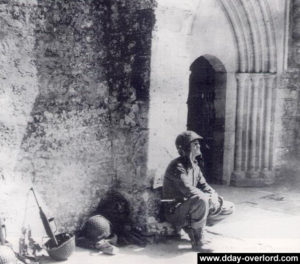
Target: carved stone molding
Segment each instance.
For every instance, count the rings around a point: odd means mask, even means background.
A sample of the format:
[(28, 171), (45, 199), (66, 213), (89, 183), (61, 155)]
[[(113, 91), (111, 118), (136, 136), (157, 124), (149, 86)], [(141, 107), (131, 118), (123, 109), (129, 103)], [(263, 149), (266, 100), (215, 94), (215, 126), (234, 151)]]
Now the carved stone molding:
[(231, 181), (232, 185), (245, 186), (260, 186), (270, 184), (274, 181), (274, 176), (272, 160), (273, 160), (273, 109), (275, 102), (274, 91), (276, 88), (277, 57), (276, 50), (275, 29), (269, 4), (267, 0), (219, 0), (231, 24), (237, 43), (239, 58), (239, 69), (236, 75), (237, 81), (237, 99), (236, 118), (235, 151), (234, 170)]
[(232, 177), (232, 184), (239, 186), (256, 186), (267, 185), (273, 183), (274, 179), (272, 145), (273, 147), (273, 123), (274, 91), (276, 88), (276, 75), (268, 73), (259, 74), (255, 73), (241, 73), (236, 75), (237, 81), (237, 106), (236, 129), (235, 152), (234, 171)]
[(226, 15), (230, 22), (236, 39), (239, 57), (239, 72), (246, 73), (254, 72), (259, 73), (268, 72), (272, 73), (276, 72), (277, 66), (275, 32), (274, 25), (268, 2), (265, 0), (219, 0), (224, 10)]

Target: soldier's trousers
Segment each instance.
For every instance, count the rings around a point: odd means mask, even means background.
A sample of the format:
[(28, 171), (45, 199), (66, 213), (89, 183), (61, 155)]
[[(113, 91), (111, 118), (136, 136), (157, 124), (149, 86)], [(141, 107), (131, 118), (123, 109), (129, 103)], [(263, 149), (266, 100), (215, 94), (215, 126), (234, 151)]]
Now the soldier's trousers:
[(233, 203), (225, 201), (224, 202), (220, 211), (217, 215), (210, 215), (209, 212), (210, 207), (209, 206), (209, 199), (205, 197), (201, 197), (197, 195), (191, 197), (185, 201), (177, 205), (174, 209), (172, 213), (165, 213), (166, 220), (174, 226), (178, 230), (186, 227), (195, 229), (199, 229), (204, 227), (208, 222), (208, 225), (212, 225), (224, 219), (228, 215), (232, 213), (234, 209)]

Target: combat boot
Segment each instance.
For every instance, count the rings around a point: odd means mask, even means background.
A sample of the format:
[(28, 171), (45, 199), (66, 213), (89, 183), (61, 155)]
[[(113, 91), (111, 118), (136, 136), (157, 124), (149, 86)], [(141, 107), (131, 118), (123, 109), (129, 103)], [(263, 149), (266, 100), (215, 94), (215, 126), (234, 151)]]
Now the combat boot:
[(204, 237), (204, 230), (203, 228), (195, 229), (188, 227), (189, 228), (184, 228), (184, 231), (188, 234), (191, 241), (192, 247), (193, 250), (197, 252), (211, 252), (211, 250), (202, 248), (209, 243), (208, 242)]

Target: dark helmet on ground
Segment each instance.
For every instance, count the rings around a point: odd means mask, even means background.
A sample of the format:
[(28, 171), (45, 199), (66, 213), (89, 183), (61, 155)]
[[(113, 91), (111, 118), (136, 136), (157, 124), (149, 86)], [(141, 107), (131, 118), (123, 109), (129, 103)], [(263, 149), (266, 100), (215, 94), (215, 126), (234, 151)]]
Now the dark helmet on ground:
[(176, 147), (180, 155), (184, 155), (183, 154), (184, 151), (185, 153), (190, 151), (190, 143), (195, 140), (200, 140), (204, 138), (202, 137), (193, 131), (188, 130), (179, 134), (176, 139), (175, 142)]
[(101, 215), (96, 215), (91, 217), (90, 217), (84, 225), (83, 230), (82, 230), (85, 237), (93, 241), (98, 241), (105, 238), (109, 237), (111, 234), (111, 222)]

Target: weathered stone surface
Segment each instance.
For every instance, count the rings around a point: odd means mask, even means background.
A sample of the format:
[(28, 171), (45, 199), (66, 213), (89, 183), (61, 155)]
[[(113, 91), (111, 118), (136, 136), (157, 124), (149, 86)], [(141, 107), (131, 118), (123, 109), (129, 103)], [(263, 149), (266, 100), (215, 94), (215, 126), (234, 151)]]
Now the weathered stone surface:
[(0, 21), (1, 26), (0, 31), (0, 101), (1, 108), (0, 117), (1, 128), (0, 133), (0, 167), (3, 172), (5, 178), (12, 177), (16, 159), (30, 113), (33, 104), (38, 90), (36, 72), (34, 50), (35, 41), (34, 32), (35, 25), (31, 20), (34, 14), (35, 1), (31, 1), (31, 5), (27, 6), (22, 2), (15, 1), (3, 2), (0, 7), (1, 16)]
[(73, 231), (98, 203), (102, 196), (111, 188), (119, 189), (131, 203), (132, 217), (137, 224), (143, 225), (145, 221), (145, 203), (139, 200), (145, 189), (147, 150), (147, 137), (151, 33), (154, 22), (153, 2), (148, 0), (140, 1), (98, 1), (94, 0), (80, 1), (41, 1), (2, 1), (0, 7), (1, 16), (0, 75), (0, 104), (6, 111), (1, 111), (0, 116), (1, 129), (0, 134), (1, 153), (0, 157), (1, 177), (6, 180), (13, 174), (16, 182), (25, 182), (34, 185), (56, 219), (60, 229)]
[(278, 94), (278, 100), (281, 105), (277, 114), (278, 119), (277, 122), (277, 128), (280, 127), (279, 131), (281, 131), (278, 140), (277, 144), (275, 165), (277, 168), (277, 174), (279, 178), (283, 175), (280, 174), (286, 175), (287, 181), (289, 176), (292, 177), (300, 168), (295, 160), (299, 159), (300, 147), (299, 133), (300, 125), (298, 118), (300, 112), (299, 101), (300, 100), (299, 93), (300, 89), (299, 82), (300, 78), (299, 63), (299, 6), (300, 2), (297, 0), (291, 1), (291, 18), (289, 42), (288, 63), (288, 69), (282, 76)]
[[(43, 1), (27, 0), (2, 1), (0, 5), (0, 103), (0, 178), (2, 186), (9, 180), (24, 189), (33, 184), (53, 215), (57, 218), (58, 227), (65, 230), (74, 230), (93, 209), (107, 190), (114, 188), (121, 192), (130, 202), (133, 220), (143, 229), (149, 222), (149, 215), (156, 216), (160, 197), (153, 194), (150, 188), (152, 177), (162, 158), (161, 172), (176, 151), (172, 139), (168, 137), (167, 149), (163, 146), (152, 164), (152, 174), (147, 172), (149, 125), (148, 125), (151, 43), (155, 3), (151, 0), (47, 0)], [(164, 47), (161, 53), (157, 53), (153, 90), (153, 116), (162, 118), (153, 120), (151, 134), (160, 136), (153, 146), (160, 146), (166, 143), (166, 136), (175, 136), (177, 127), (185, 127), (186, 87), (189, 74), (189, 58), (199, 56), (199, 47), (221, 42), (216, 41), (230, 27), (215, 26), (208, 21), (193, 20), (193, 8), (188, 14), (184, 7), (175, 9), (166, 5), (159, 15), (164, 17), (168, 27), (176, 36), (172, 38), (164, 31), (160, 31), (155, 40), (162, 40)], [(296, 7), (292, 25), (288, 71), (283, 75), (278, 88), (278, 110), (274, 128), (279, 131), (274, 152), (275, 159), (274, 164), (279, 174), (291, 167), (291, 158), (300, 157), (300, 109), (299, 96), (300, 73), (295, 54), (299, 49), (298, 7)], [(225, 50), (226, 54), (220, 54), (226, 65), (229, 77), (227, 87), (233, 87), (236, 55), (226, 51), (234, 49), (234, 41), (219, 45), (207, 51)], [(10, 210), (8, 205), (5, 210), (11, 220), (25, 208), (19, 209), (15, 207)], [(228, 88), (229, 108), (235, 109), (236, 94)], [(234, 115), (227, 114), (226, 119), (229, 135), (234, 127)], [(232, 151), (233, 139), (225, 146)], [(210, 35), (205, 33), (209, 27), (214, 27)], [(201, 30), (193, 35), (193, 30), (198, 26)], [(220, 16), (217, 25), (227, 18)], [(165, 129), (161, 133), (161, 123), (156, 120), (162, 121)], [(185, 49), (194, 46), (191, 54)], [(7, 191), (8, 195), (17, 193)], [(173, 16), (174, 12), (181, 16)]]
[(111, 23), (106, 25), (104, 37), (108, 46), (107, 59), (109, 62), (106, 69), (106, 73), (110, 94), (110, 106), (112, 133), (112, 148), (115, 170), (114, 187), (128, 194), (128, 199), (132, 207), (132, 216), (134, 221), (143, 228), (145, 228), (147, 215), (146, 202), (141, 198), (147, 188), (146, 175), (148, 136), (148, 117), (150, 61), (150, 51), (152, 28), (154, 23), (153, 10), (149, 5), (150, 1), (127, 1), (128, 5), (123, 1), (116, 1), (109, 4), (108, 10), (112, 10), (111, 17)]

